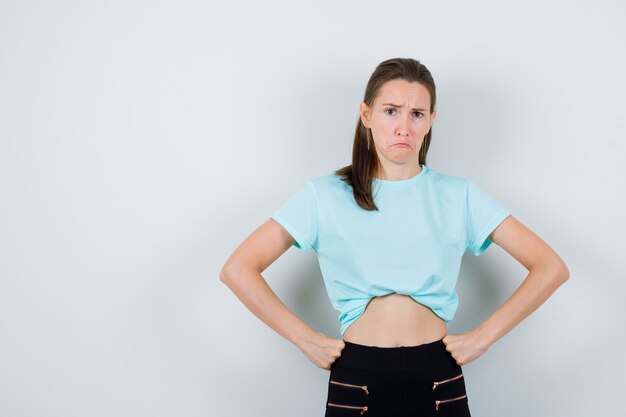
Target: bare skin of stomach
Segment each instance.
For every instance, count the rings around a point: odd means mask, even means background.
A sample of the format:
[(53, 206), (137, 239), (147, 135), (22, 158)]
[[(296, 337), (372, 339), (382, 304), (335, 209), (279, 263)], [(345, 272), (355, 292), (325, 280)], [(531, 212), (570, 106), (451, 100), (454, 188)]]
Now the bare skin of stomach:
[(429, 308), (417, 302), (409, 296), (395, 293), (372, 298), (361, 316), (348, 327), (344, 333), (343, 340), (349, 342), (363, 345), (383, 347), (414, 346), (439, 340), (447, 335), (447, 324)]

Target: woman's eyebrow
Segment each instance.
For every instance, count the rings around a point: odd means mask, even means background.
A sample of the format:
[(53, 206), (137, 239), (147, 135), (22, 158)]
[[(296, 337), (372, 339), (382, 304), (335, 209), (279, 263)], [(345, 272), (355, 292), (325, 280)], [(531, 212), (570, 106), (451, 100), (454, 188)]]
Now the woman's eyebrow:
[[(390, 106), (398, 108), (403, 107), (403, 106), (391, 103), (383, 103), (383, 106)], [(427, 110), (425, 109), (418, 108), (414, 108), (411, 110), (415, 110), (419, 111), (424, 112)]]

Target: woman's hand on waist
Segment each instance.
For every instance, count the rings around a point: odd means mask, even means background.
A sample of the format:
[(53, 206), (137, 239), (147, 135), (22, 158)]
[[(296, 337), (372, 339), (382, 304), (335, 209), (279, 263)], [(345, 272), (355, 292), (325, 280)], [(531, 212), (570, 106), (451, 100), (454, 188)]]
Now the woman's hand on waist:
[(446, 346), (446, 349), (451, 355), (459, 366), (463, 366), (479, 357), (488, 350), (489, 345), (483, 335), (478, 329), (474, 329), (474, 330), (457, 334), (447, 334), (442, 340)]
[(341, 354), (345, 346), (345, 342), (341, 339), (337, 339), (331, 338), (320, 332), (314, 331), (307, 335), (307, 337), (299, 341), (296, 345), (304, 354), (308, 359), (318, 367), (326, 370), (330, 370), (330, 367)]

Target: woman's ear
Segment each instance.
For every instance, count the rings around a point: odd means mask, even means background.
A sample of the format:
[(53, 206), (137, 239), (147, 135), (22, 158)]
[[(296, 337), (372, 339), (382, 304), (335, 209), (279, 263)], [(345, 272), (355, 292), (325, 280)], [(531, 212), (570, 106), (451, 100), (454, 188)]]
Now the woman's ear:
[(369, 128), (369, 107), (365, 102), (361, 102), (360, 105), (360, 113), (361, 121), (366, 128)]

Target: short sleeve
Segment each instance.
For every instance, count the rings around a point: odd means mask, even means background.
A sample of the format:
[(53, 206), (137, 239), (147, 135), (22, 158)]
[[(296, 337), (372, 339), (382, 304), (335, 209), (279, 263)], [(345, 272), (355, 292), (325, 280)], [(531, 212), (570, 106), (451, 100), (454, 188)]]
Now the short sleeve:
[(308, 181), (277, 210), (272, 213), (271, 217), (282, 225), (291, 235), (294, 239), (294, 246), (300, 250), (305, 251), (316, 248), (318, 232), (317, 199), (314, 186), (311, 181)]
[(467, 180), (466, 199), (466, 249), (478, 257), (482, 253), (491, 245), (492, 241), (487, 238), (490, 234), (505, 218), (511, 214), (509, 210), (501, 205), (495, 198), (475, 184), (472, 180)]

